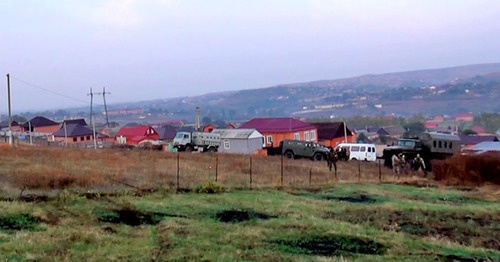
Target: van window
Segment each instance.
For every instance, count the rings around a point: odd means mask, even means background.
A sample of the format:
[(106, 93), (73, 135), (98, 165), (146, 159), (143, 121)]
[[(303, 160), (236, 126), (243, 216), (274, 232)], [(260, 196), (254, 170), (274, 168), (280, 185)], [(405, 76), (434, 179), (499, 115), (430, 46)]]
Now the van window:
[(352, 146), (350, 151), (353, 152), (358, 152), (360, 149), (360, 147), (358, 146)]
[(366, 151), (366, 147), (364, 146), (363, 145), (360, 149), (361, 152), (365, 152)]
[(376, 150), (375, 147), (372, 147), (372, 152), (374, 152), (375, 154)]
[(371, 147), (368, 147), (368, 152), (371, 152)]

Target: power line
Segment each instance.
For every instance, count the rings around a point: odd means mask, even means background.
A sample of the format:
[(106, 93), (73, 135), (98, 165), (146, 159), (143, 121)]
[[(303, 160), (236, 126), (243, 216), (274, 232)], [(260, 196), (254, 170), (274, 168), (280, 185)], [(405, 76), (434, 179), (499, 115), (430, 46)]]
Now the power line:
[(37, 85), (31, 83), (17, 78), (12, 76), (9, 77), (28, 86), (42, 90), (56, 95), (82, 103), (86, 104), (89, 102), (76, 98), (60, 93), (53, 91)]

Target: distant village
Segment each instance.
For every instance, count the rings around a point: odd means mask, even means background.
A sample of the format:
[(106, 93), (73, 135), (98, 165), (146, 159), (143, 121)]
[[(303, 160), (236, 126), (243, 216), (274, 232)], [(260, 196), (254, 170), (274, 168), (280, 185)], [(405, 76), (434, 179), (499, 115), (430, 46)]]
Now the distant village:
[[(240, 123), (228, 123), (221, 121), (200, 125), (198, 117), (198, 122), (188, 123), (178, 120), (165, 121), (161, 123), (148, 124), (144, 123), (128, 123), (121, 126), (115, 122), (102, 124), (97, 124), (90, 118), (88, 123), (85, 118), (68, 119), (58, 122), (42, 116), (36, 116), (22, 123), (12, 121), (10, 127), (12, 135), (12, 144), (27, 144), (43, 146), (53, 146), (102, 149), (103, 148), (129, 148), (160, 149), (166, 151), (174, 151), (173, 140), (178, 132), (186, 132), (201, 131), (220, 135), (221, 144), (217, 151), (225, 153), (252, 154), (266, 154), (273, 148), (279, 147), (280, 143), (286, 139), (307, 141), (321, 144), (328, 147), (334, 147), (343, 142), (351, 143), (362, 142), (373, 143), (381, 147), (395, 144), (399, 138), (408, 137), (409, 130), (400, 125), (380, 126), (350, 126), (343, 121), (335, 121), (335, 119), (321, 120), (300, 119), (291, 117), (278, 117), (256, 118)], [(479, 152), (492, 151), (500, 151), (499, 141), (500, 129), (493, 133), (488, 133), (483, 126), (473, 125), (474, 115), (470, 113), (460, 113), (453, 116), (444, 116), (440, 115), (428, 117), (422, 124), (425, 131), (453, 134), (459, 135), (462, 148)], [(145, 112), (140, 108), (111, 110), (108, 116), (131, 115), (139, 115)], [(0, 123), (0, 142), (9, 143), (9, 121), (5, 120)], [(377, 154), (381, 153), (382, 149), (377, 149)], [(463, 132), (458, 132), (460, 126)]]

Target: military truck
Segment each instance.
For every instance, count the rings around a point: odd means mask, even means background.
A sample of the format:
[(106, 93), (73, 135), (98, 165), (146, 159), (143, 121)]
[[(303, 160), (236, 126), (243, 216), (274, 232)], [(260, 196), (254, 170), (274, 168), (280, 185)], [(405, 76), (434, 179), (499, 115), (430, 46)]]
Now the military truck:
[(424, 132), (419, 137), (408, 139), (399, 139), (396, 145), (386, 147), (383, 151), (384, 166), (392, 167), (392, 161), (391, 159), (393, 155), (399, 155), (401, 152), (405, 157), (407, 161), (413, 160), (418, 153), (424, 160), (427, 171), (431, 171), (430, 159), (443, 159), (459, 152), (461, 147), (460, 138), (456, 135), (433, 132)]
[(173, 142), (173, 146), (174, 150), (176, 150), (180, 152), (184, 151), (189, 152), (193, 151), (210, 152), (216, 152), (221, 144), (220, 139), (220, 135), (214, 133), (200, 132), (194, 131), (196, 132), (177, 132), (174, 138)]
[(293, 140), (283, 140), (280, 144), (281, 149), (281, 153), (286, 157), (290, 159), (304, 158), (308, 158), (316, 161), (320, 161), (325, 160), (329, 152), (328, 148), (320, 144), (312, 142), (307, 141)]

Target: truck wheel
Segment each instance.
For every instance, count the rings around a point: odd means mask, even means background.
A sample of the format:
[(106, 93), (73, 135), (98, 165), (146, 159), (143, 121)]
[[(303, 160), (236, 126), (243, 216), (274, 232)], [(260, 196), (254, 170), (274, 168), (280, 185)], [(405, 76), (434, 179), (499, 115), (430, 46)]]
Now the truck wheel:
[(193, 151), (193, 147), (191, 146), (186, 146), (185, 151), (188, 152), (192, 152)]
[(217, 152), (217, 149), (214, 147), (209, 147), (208, 150), (209, 153), (213, 153)]
[(313, 156), (313, 160), (318, 161), (322, 161), (324, 160), (324, 156), (322, 154), (318, 153), (317, 153)]
[(289, 159), (294, 159), (295, 157), (293, 153), (294, 152), (288, 151), (286, 153), (285, 151), (285, 156)]

